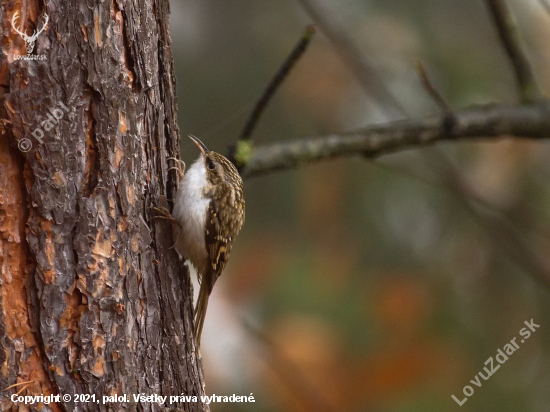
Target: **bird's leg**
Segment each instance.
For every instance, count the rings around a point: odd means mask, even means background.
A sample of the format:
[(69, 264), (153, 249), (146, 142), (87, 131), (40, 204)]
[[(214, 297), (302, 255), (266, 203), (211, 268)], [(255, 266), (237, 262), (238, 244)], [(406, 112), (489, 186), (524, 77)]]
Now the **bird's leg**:
[(174, 157), (170, 157), (166, 159), (175, 161), (176, 165), (168, 169), (169, 171), (172, 170), (176, 170), (178, 173), (178, 187), (179, 185), (179, 180), (183, 178), (184, 176), (186, 166), (184, 162), (181, 160)]
[(173, 223), (175, 224), (179, 224), (177, 220), (173, 217), (167, 209), (163, 207), (151, 207), (147, 208), (155, 211), (161, 215), (153, 216), (150, 218), (155, 219), (164, 219), (169, 220)]
[[(177, 225), (181, 227), (180, 223), (173, 217), (167, 209), (161, 206), (162, 207), (149, 207), (148, 209), (154, 210), (160, 214), (160, 216), (152, 216), (151, 219), (163, 219), (168, 220), (173, 224)], [(173, 249), (176, 245), (177, 244), (175, 244), (168, 248)]]

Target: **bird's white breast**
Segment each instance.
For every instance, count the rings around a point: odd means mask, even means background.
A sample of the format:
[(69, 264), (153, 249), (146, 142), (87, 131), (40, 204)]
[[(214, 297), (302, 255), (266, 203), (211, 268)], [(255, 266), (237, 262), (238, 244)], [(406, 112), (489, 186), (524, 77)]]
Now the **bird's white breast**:
[(207, 253), (205, 245), (205, 228), (206, 214), (210, 199), (204, 197), (204, 190), (208, 184), (206, 176), (206, 170), (202, 156), (199, 156), (198, 160), (187, 170), (184, 177), (179, 186), (174, 204), (173, 212), (173, 216), (179, 223), (181, 227), (176, 230), (176, 249), (179, 254), (190, 260), (200, 273), (207, 261)]

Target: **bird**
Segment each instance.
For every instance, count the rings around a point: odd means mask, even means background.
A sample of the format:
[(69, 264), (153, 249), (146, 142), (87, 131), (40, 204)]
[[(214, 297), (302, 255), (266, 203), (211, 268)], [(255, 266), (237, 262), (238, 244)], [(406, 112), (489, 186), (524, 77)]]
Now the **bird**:
[[(185, 173), (179, 167), (181, 179), (174, 200), (172, 214), (177, 223), (174, 227), (175, 241), (175, 248), (180, 256), (185, 257), (196, 269), (200, 288), (194, 314), (194, 333), (197, 347), (199, 347), (209, 298), (215, 284), (227, 264), (233, 244), (243, 225), (245, 218), (245, 202), (242, 179), (234, 164), (222, 155), (210, 150), (195, 136), (189, 135), (190, 139), (197, 145), (201, 153), (198, 158)], [(178, 161), (181, 167), (184, 162)]]

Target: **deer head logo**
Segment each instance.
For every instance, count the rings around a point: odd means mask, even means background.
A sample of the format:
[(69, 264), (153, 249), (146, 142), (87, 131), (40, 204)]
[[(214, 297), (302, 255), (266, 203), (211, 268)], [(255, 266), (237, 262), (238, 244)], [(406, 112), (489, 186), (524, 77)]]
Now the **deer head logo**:
[(28, 36), (25, 32), (20, 31), (16, 26), (16, 21), (19, 17), (19, 10), (13, 15), (12, 22), (12, 28), (25, 40), (26, 46), (27, 54), (31, 54), (34, 48), (36, 40), (38, 36), (45, 28), (48, 22), (48, 15), (44, 13), (45, 20), (40, 30), (35, 30), (32, 36)]

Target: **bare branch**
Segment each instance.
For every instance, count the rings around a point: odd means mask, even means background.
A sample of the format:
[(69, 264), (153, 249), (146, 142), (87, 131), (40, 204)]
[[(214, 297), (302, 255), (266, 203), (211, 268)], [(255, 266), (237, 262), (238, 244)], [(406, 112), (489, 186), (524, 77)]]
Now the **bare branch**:
[(277, 72), (260, 99), (257, 103), (254, 110), (241, 133), (239, 137), (240, 140), (249, 140), (254, 129), (256, 124), (263, 112), (267, 104), (279, 86), (299, 59), (302, 56), (310, 42), (315, 32), (315, 27), (311, 25), (306, 28), (299, 42), (287, 57)]
[(531, 67), (525, 53), (524, 53), (516, 26), (510, 11), (504, 0), (485, 0), (490, 11), (501, 41), (513, 66), (521, 97), (524, 102), (533, 102), (541, 99), (542, 95), (539, 89)]
[(239, 171), (247, 162), (251, 149), (251, 136), (255, 128), (257, 123), (264, 112), (267, 105), (281, 84), (306, 50), (316, 30), (313, 25), (309, 25), (301, 37), (298, 43), (287, 57), (256, 104), (254, 110), (250, 116), (238, 138), (237, 142), (229, 148), (228, 157), (235, 165)]
[(330, 23), (330, 17), (325, 15), (320, 8), (315, 5), (313, 0), (299, 0), (301, 5), (314, 21), (319, 28), (333, 44), (337, 52), (349, 66), (367, 93), (386, 110), (395, 116), (402, 117), (407, 114), (398, 101), (387, 88), (380, 76), (372, 66), (361, 54), (346, 34)]
[(433, 117), (417, 120), (403, 120), (366, 128), (352, 133), (309, 138), (263, 146), (255, 148), (253, 153), (242, 173), (245, 178), (268, 173), (277, 170), (291, 169), (303, 164), (333, 158), (358, 154), (370, 157), (374, 157), (414, 147), (419, 147), (441, 141), (452, 141), (465, 138), (476, 139), (498, 138), (504, 135), (521, 138), (550, 138), (550, 105), (546, 102), (535, 105), (522, 105), (518, 106), (499, 104), (493, 104), (455, 112), (454, 121), (450, 128), (446, 127), (445, 117)]

